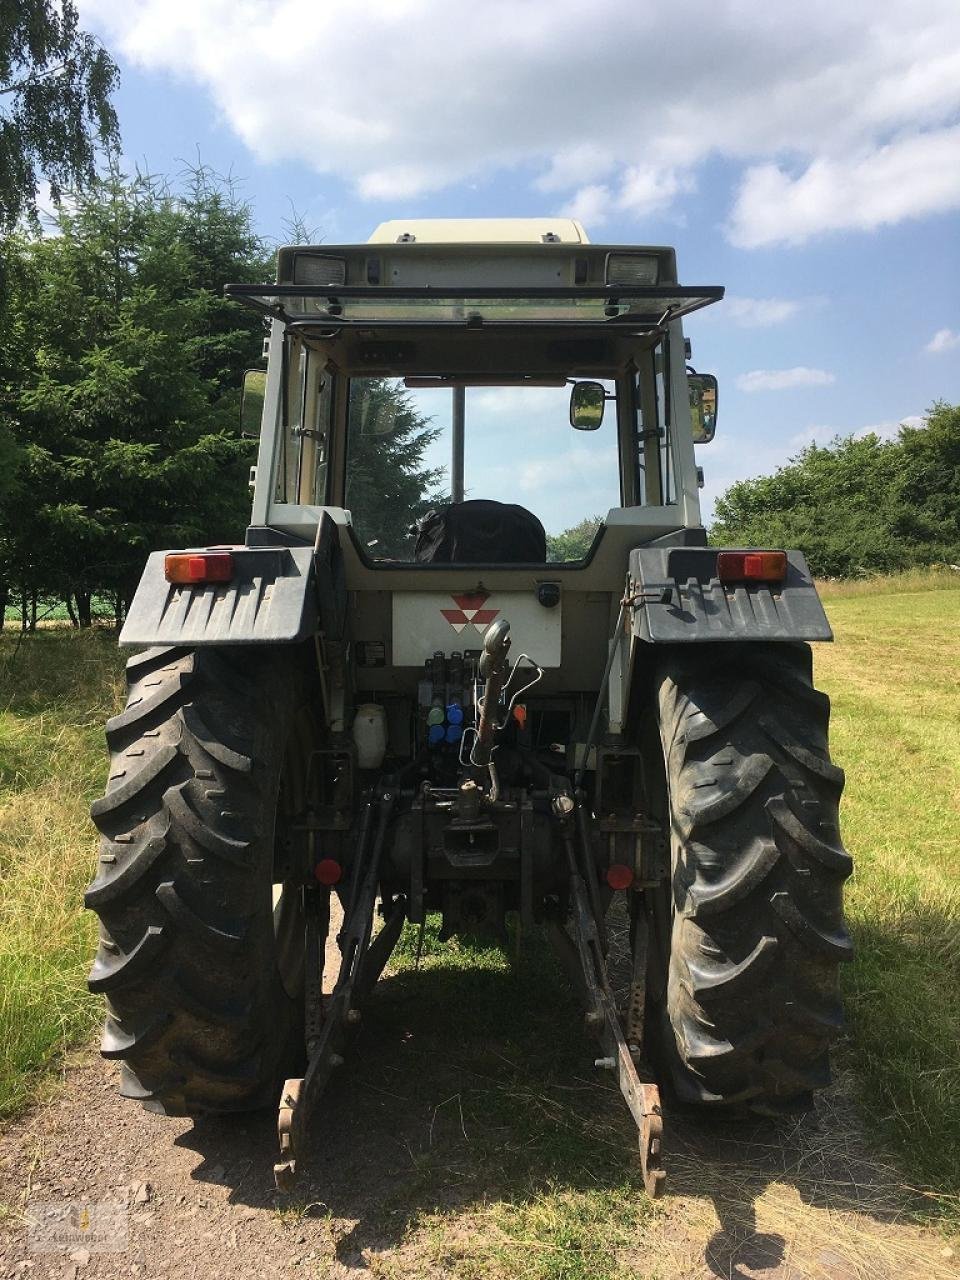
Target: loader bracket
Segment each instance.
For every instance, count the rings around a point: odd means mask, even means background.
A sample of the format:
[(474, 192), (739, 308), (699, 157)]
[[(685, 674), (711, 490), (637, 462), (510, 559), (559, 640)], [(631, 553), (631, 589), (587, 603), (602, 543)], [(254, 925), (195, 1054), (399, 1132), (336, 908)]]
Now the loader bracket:
[[(586, 834), (586, 812), (581, 794), (574, 799), (568, 795), (556, 795), (552, 808), (566, 856), (572, 917), (570, 931), (556, 916), (548, 921), (548, 936), (579, 988), (585, 1009), (585, 1027), (598, 1041), (602, 1052), (595, 1062), (596, 1067), (616, 1071), (618, 1085), (637, 1126), (643, 1183), (648, 1194), (654, 1198), (662, 1195), (666, 1177), (662, 1164), (663, 1124), (659, 1088), (643, 1067), (640, 1044), (628, 1042), (610, 985), (603, 928), (594, 907), (593, 881), (596, 873)], [(635, 1017), (628, 1011), (628, 1030), (635, 1026)]]
[[(275, 1183), (279, 1192), (288, 1194), (296, 1187), (298, 1164), (310, 1123), (328, 1080), (343, 1061), (342, 1053), (360, 1021), (360, 1004), (380, 976), (396, 944), (407, 914), (405, 897), (398, 897), (390, 904), (381, 930), (373, 938), (373, 922), (379, 879), (379, 868), (387, 829), (397, 794), (388, 788), (367, 802), (362, 818), (353, 876), (349, 888), (343, 925), (338, 938), (342, 959), (336, 983), (327, 1003), (322, 1003), (320, 980), (306, 982), (306, 1013), (308, 1066), (304, 1077), (286, 1080), (281, 1093), (278, 1115), (279, 1160), (274, 1166)], [(319, 938), (315, 963), (322, 976), (323, 941)], [(324, 906), (316, 914), (321, 921), (327, 918), (330, 893), (327, 889)], [(372, 830), (375, 809), (377, 813), (376, 833)]]

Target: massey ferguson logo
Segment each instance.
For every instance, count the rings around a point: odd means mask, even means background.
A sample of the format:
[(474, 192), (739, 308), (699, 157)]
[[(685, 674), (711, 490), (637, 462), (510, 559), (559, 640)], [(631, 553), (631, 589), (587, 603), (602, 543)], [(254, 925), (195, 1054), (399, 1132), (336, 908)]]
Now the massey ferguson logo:
[(458, 607), (454, 609), (444, 607), (440, 612), (458, 634), (471, 624), (481, 635), (486, 629), (499, 615), (499, 609), (482, 607), (489, 598), (489, 594), (484, 591), (456, 595), (452, 597)]

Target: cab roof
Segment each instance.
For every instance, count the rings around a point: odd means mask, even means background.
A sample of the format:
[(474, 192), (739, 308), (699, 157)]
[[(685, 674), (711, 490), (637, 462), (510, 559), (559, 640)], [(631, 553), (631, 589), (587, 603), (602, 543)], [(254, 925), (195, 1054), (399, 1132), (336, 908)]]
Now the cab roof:
[(561, 217), (497, 218), (402, 219), (385, 221), (378, 226), (369, 238), (371, 244), (421, 243), (432, 244), (476, 244), (480, 243), (525, 244), (538, 243), (589, 244), (589, 238), (580, 221)]

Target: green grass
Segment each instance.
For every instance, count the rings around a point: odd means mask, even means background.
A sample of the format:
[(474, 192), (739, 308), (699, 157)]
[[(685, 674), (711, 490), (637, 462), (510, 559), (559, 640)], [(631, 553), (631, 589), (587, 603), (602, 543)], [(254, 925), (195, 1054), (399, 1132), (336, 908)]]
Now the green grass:
[[(506, 951), (477, 942), (438, 941), (439, 919), (431, 918), (426, 929), (418, 973), (414, 972), (417, 929), (407, 925), (377, 1001), (376, 1019), (386, 1032), (383, 1050), (371, 1050), (363, 1075), (372, 1087), (403, 1087), (405, 1107), (413, 1169), (378, 1209), (385, 1224), (398, 1212), (406, 1217), (404, 1244), (382, 1275), (437, 1274), (465, 1280), (507, 1276), (527, 1280), (616, 1280), (633, 1274), (627, 1258), (659, 1211), (643, 1194), (639, 1166), (628, 1155), (635, 1133), (614, 1083), (592, 1070), (592, 1044), (582, 1035), (580, 1006), (541, 937), (525, 938), (518, 957), (514, 934)], [(408, 1052), (423, 1054), (413, 1070), (393, 1078), (389, 1064), (398, 1033)], [(419, 1110), (427, 1119), (426, 1134), (416, 1118)]]
[(960, 732), (960, 671), (955, 648), (960, 629), (960, 589), (915, 591), (910, 578), (873, 595), (857, 584), (836, 593), (827, 605), (838, 643), (816, 648), (816, 678), (833, 699), (832, 753), (848, 774), (842, 812), (844, 837), (857, 865), (847, 893), (847, 910), (857, 949), (856, 961), (846, 976), (846, 998), (851, 1028), (849, 1058), (861, 1081), (860, 1105), (901, 1151), (908, 1180), (960, 1194)]
[(103, 785), (106, 761), (102, 724), (121, 699), (119, 676), (122, 665), (113, 633), (44, 630), (19, 642), (17, 635), (0, 635), (0, 1114), (10, 1114), (43, 1088), (63, 1049), (88, 1036), (100, 1012), (86, 991), (84, 982), (95, 934), (94, 920), (82, 910), (82, 892), (94, 869), (96, 841), (88, 816), (89, 803)]

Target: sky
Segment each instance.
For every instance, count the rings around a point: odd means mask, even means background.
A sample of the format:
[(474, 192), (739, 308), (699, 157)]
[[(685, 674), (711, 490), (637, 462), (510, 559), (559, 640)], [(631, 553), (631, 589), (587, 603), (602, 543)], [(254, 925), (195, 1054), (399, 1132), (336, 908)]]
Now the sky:
[[(686, 321), (695, 366), (720, 378), (717, 440), (697, 450), (706, 475), (705, 515), (729, 483), (775, 469), (809, 443), (869, 430), (895, 436), (899, 422), (916, 423), (936, 399), (960, 402), (960, 2), (923, 0), (895, 6), (868, 1), (692, 0), (673, 8), (645, 0), (549, 0), (320, 0), (78, 0), (83, 24), (102, 38), (122, 70), (118, 104), (126, 163), (173, 176), (198, 160), (238, 179), (264, 235), (279, 242), (294, 210), (326, 244), (364, 241), (379, 222), (394, 217), (579, 216), (593, 242), (675, 245), (683, 284), (724, 284), (726, 300)], [(564, 481), (587, 509), (591, 497), (575, 458)], [(569, 503), (548, 512), (548, 529), (574, 510)]]

